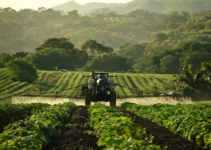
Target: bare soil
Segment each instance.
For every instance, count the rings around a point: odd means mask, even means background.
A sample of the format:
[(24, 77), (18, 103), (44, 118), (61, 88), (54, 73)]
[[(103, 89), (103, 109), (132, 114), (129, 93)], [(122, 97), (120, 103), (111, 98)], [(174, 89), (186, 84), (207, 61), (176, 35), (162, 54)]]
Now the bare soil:
[(98, 147), (97, 143), (99, 139), (95, 136), (96, 135), (86, 133), (83, 131), (94, 131), (94, 129), (88, 125), (87, 126), (83, 126), (88, 122), (89, 117), (88, 110), (88, 108), (84, 106), (77, 106), (73, 111), (73, 112), (69, 114), (69, 118), (66, 122), (64, 127), (61, 132), (54, 135), (50, 144), (48, 145), (50, 146), (43, 147), (43, 150), (50, 150), (54, 149), (59, 150), (79, 150), (89, 149), (98, 150), (102, 150), (106, 147)]
[(134, 119), (135, 123), (137, 123), (141, 126), (146, 129), (148, 135), (150, 135), (154, 136), (154, 140), (153, 143), (157, 145), (159, 145), (163, 148), (167, 147), (167, 150), (206, 150), (196, 144), (196, 142), (191, 142), (186, 139), (182, 138), (181, 135), (178, 135), (173, 133), (164, 127), (162, 127), (148, 119), (140, 117), (135, 114), (124, 109), (116, 108), (119, 109), (122, 113), (123, 111), (123, 116), (128, 117), (132, 117), (130, 118)]

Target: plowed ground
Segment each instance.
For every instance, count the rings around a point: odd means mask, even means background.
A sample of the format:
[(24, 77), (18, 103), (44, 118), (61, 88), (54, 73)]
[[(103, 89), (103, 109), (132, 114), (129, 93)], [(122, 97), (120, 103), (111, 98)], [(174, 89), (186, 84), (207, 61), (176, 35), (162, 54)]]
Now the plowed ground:
[(138, 116), (135, 114), (124, 109), (117, 108), (122, 112), (123, 112), (123, 116), (128, 117), (132, 117), (130, 118), (135, 119), (134, 121), (144, 128), (146, 129), (148, 135), (150, 135), (154, 136), (154, 140), (153, 143), (157, 145), (159, 145), (164, 148), (165, 147), (167, 147), (167, 150), (206, 150), (201, 147), (197, 146), (196, 142), (191, 142), (181, 137), (181, 135), (177, 135), (173, 133), (164, 127), (162, 127), (155, 123), (150, 121), (151, 120), (143, 118), (139, 116)]
[(88, 149), (98, 150), (102, 150), (106, 147), (98, 147), (97, 143), (99, 139), (94, 135), (91, 135), (87, 133), (84, 133), (84, 131), (90, 131), (88, 130), (94, 131), (94, 129), (88, 125), (86, 126), (84, 126), (87, 121), (88, 123), (89, 116), (88, 112), (88, 108), (84, 106), (77, 106), (70, 115), (68, 120), (67, 120), (65, 124), (66, 124), (60, 133), (54, 135), (53, 139), (52, 137), (52, 141), (49, 145), (49, 146), (43, 148), (43, 150), (50, 150), (54, 149), (59, 150), (79, 150), (79, 149), (83, 150)]

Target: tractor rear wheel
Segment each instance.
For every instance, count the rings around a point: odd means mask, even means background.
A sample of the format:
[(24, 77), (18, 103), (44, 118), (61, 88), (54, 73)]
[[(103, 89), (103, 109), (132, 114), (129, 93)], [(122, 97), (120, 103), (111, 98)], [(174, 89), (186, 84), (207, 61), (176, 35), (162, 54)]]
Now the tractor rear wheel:
[(114, 91), (110, 91), (110, 106), (112, 107), (116, 107), (116, 92)]
[(85, 106), (88, 107), (89, 107), (89, 106), (91, 103), (92, 95), (92, 91), (88, 90), (87, 89), (85, 96)]

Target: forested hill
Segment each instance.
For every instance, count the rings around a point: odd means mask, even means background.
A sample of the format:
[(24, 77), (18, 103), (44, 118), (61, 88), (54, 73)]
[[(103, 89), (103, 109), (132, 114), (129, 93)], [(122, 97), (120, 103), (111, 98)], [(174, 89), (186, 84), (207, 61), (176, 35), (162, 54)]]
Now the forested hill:
[(147, 10), (151, 12), (164, 13), (168, 13), (172, 11), (186, 11), (190, 13), (199, 11), (203, 10), (207, 10), (211, 8), (211, 1), (207, 0), (134, 0), (132, 1), (124, 4), (116, 3), (98, 3), (100, 2), (89, 3), (84, 5), (80, 5), (73, 1), (70, 1), (66, 3), (53, 7), (54, 10), (69, 11), (78, 10), (79, 14), (84, 14), (84, 13), (88, 14), (93, 13), (97, 13), (101, 12), (102, 13), (109, 9), (109, 11), (113, 11), (119, 14), (126, 14), (131, 11), (133, 11), (137, 9), (142, 9)]
[(81, 5), (77, 3), (74, 1), (71, 1), (67, 2), (63, 4), (53, 7), (54, 10), (58, 10), (67, 11), (65, 12), (70, 11), (77, 10), (79, 14), (87, 13), (88, 12), (92, 10), (102, 8), (117, 7), (124, 7), (124, 4), (118, 3), (97, 3), (99, 2), (88, 3), (84, 5)]

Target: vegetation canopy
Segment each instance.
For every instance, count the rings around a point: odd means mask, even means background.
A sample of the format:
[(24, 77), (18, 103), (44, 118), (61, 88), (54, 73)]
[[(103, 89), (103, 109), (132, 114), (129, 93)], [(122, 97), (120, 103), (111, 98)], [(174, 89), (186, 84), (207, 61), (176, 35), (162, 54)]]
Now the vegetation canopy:
[(38, 78), (37, 71), (37, 70), (34, 66), (34, 65), (30, 63), (26, 60), (19, 58), (15, 58), (14, 60), (10, 60), (6, 65), (10, 73), (10, 77), (14, 80), (24, 82), (28, 82), (32, 83), (34, 81)]

